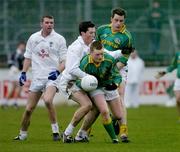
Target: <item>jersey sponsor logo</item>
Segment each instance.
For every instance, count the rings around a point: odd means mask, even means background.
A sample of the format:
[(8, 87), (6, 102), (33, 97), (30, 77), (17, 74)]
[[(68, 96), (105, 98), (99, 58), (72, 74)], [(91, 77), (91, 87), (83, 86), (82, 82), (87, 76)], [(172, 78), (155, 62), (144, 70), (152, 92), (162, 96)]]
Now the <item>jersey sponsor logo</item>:
[(115, 38), (114, 42), (115, 40), (115, 43), (120, 44), (120, 42), (121, 42), (119, 38)]
[(119, 47), (117, 44), (110, 41), (105, 40), (101, 40), (101, 42), (102, 44), (110, 46), (115, 49), (118, 49)]
[(49, 53), (43, 49), (39, 52), (38, 51), (38, 55), (42, 58), (49, 57)]
[(52, 47), (53, 46), (53, 42), (49, 42), (49, 46)]

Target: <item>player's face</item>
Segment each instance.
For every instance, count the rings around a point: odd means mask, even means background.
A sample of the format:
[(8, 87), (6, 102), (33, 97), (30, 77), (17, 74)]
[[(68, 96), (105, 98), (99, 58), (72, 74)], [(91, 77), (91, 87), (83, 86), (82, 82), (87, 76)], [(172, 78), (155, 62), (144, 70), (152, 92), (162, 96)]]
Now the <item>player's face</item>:
[(42, 29), (44, 34), (47, 35), (49, 35), (53, 29), (54, 27), (54, 19), (46, 18), (44, 18), (42, 23), (41, 24)]
[(123, 25), (124, 24), (124, 20), (125, 20), (124, 16), (121, 16), (117, 14), (115, 14), (113, 18), (111, 18), (112, 29), (114, 32), (118, 32)]
[(19, 51), (20, 49), (23, 54), (24, 51), (26, 46), (24, 45), (26, 44), (20, 44), (18, 47)]
[(94, 49), (94, 51), (90, 53), (91, 56), (93, 60), (96, 64), (101, 63), (103, 60), (104, 52), (103, 48), (100, 50)]
[(85, 32), (87, 33), (83, 32), (82, 31), (82, 36), (86, 44), (89, 45), (91, 42), (92, 44), (92, 42), (95, 38), (95, 27), (91, 28), (91, 27), (87, 29), (89, 30)]

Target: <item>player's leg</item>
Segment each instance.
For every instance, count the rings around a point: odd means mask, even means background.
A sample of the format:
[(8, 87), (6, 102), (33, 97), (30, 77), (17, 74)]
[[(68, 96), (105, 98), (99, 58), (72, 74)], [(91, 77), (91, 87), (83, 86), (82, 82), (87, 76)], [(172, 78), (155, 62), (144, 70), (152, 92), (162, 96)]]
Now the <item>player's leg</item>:
[(42, 94), (42, 92), (31, 92), (30, 90), (27, 103), (25, 110), (23, 114), (21, 123), (21, 127), (20, 131), (19, 136), (15, 137), (14, 140), (25, 140), (27, 137), (27, 131), (30, 124), (30, 121), (32, 113), (36, 106)]
[(132, 86), (132, 93), (133, 93), (132, 97), (132, 101), (133, 105), (132, 103), (133, 107), (134, 108), (138, 108), (139, 106), (140, 99), (139, 98), (139, 84), (138, 83), (134, 83)]
[(177, 91), (173, 91), (175, 92), (176, 100), (176, 104), (178, 115), (179, 119), (178, 117), (178, 122), (180, 122), (180, 90), (175, 90)]
[[(121, 106), (122, 102), (120, 100), (119, 96), (118, 98), (115, 98), (109, 101), (107, 101), (108, 103), (114, 118), (114, 122), (113, 123), (116, 135), (120, 133), (120, 137), (123, 143), (124, 142), (129, 142), (129, 141), (127, 137), (128, 134), (126, 126), (125, 128), (121, 127), (123, 126), (122, 123), (123, 112), (122, 105)], [(124, 129), (123, 131), (121, 130)]]
[(60, 139), (60, 135), (58, 122), (57, 121), (56, 110), (53, 104), (53, 100), (56, 93), (57, 89), (56, 87), (51, 85), (52, 86), (48, 86), (45, 91), (43, 95), (43, 99), (45, 103), (47, 110), (48, 108), (48, 113), (51, 124), (52, 132), (53, 136), (53, 140), (55, 141), (59, 141)]
[(19, 97), (20, 99), (21, 90), (22, 92), (22, 87), (18, 85), (20, 84), (17, 82), (16, 83), (14, 94), (14, 99), (13, 104), (16, 109), (18, 108), (18, 104), (17, 101)]
[(105, 99), (104, 94), (97, 94), (93, 96), (92, 97), (93, 101), (97, 107), (100, 113), (102, 118), (102, 122), (104, 127), (111, 138), (113, 142), (113, 143), (117, 143), (118, 141), (117, 137), (116, 137), (114, 129), (112, 123), (112, 119), (111, 119), (109, 111), (108, 106)]
[(75, 141), (78, 142), (88, 142), (89, 140), (89, 136), (91, 128), (94, 123), (99, 115), (99, 111), (95, 105), (93, 105), (92, 109), (88, 112), (84, 118), (84, 119), (82, 123), (81, 127), (78, 132), (75, 138)]
[(173, 91), (174, 89), (174, 91), (176, 98), (176, 104), (178, 115), (179, 119), (178, 117), (179, 120), (177, 121), (180, 121), (180, 80), (178, 77), (175, 81)]
[(125, 82), (122, 82), (119, 87), (118, 89), (119, 91), (120, 96), (121, 106), (120, 110), (123, 109), (123, 113), (122, 113), (123, 115), (121, 121), (120, 132), (120, 136), (122, 140), (123, 143), (125, 138), (125, 142), (128, 137), (128, 133), (127, 118), (127, 111), (124, 101), (125, 87), (125, 85), (126, 87)]
[(11, 82), (11, 86), (8, 88), (11, 88), (7, 90), (7, 94), (4, 98), (2, 104), (2, 108), (5, 109), (8, 107), (8, 103), (11, 97), (12, 97), (15, 90), (16, 84), (14, 80), (13, 81), (9, 81)]
[(86, 114), (90, 111), (92, 107), (92, 103), (90, 99), (89, 98), (86, 93), (80, 90), (78, 91), (76, 91), (72, 93), (71, 99), (78, 103), (80, 106), (75, 112), (71, 121), (65, 130), (63, 137), (63, 142), (72, 142), (72, 136), (71, 136), (73, 132), (74, 129)]

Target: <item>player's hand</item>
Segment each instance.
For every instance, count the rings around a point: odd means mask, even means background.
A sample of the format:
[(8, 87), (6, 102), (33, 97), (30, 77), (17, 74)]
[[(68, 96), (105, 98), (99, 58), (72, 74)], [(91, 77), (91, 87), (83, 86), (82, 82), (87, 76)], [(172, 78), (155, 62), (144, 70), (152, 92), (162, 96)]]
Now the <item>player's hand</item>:
[(114, 83), (112, 83), (107, 85), (106, 84), (105, 89), (109, 91), (114, 90), (118, 89), (117, 88), (117, 85)]
[(165, 71), (159, 71), (157, 75), (156, 74), (155, 78), (158, 79), (164, 76), (166, 73)]
[(56, 80), (57, 78), (60, 74), (61, 73), (57, 70), (50, 72), (48, 78), (50, 80)]
[(26, 72), (22, 72), (19, 78), (19, 85), (22, 86), (23, 86), (26, 81)]
[(122, 49), (121, 53), (126, 55), (130, 55), (133, 51), (134, 53), (135, 48), (131, 46), (130, 47), (126, 47), (122, 48)]

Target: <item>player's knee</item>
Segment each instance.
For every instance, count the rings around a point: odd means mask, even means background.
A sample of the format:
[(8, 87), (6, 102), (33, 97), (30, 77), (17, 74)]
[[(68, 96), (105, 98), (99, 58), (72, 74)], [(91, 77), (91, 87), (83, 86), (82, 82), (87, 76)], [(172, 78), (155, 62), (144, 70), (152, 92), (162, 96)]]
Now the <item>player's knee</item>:
[(52, 102), (48, 101), (45, 101), (45, 104), (47, 108), (51, 108), (52, 106)]
[(101, 109), (101, 113), (102, 117), (108, 117), (109, 115), (109, 111), (107, 109), (103, 109), (102, 111)]
[(31, 115), (33, 111), (32, 107), (31, 109), (26, 109), (25, 114), (25, 115), (30, 116), (31, 116)]
[(87, 109), (90, 110), (92, 109), (92, 103), (88, 103), (86, 106)]
[(180, 104), (180, 96), (177, 96), (176, 99), (177, 104)]
[(88, 111), (92, 109), (92, 103), (90, 101), (89, 103), (82, 105), (83, 109), (86, 111)]
[(176, 102), (177, 105), (180, 106), (180, 99), (177, 99)]

